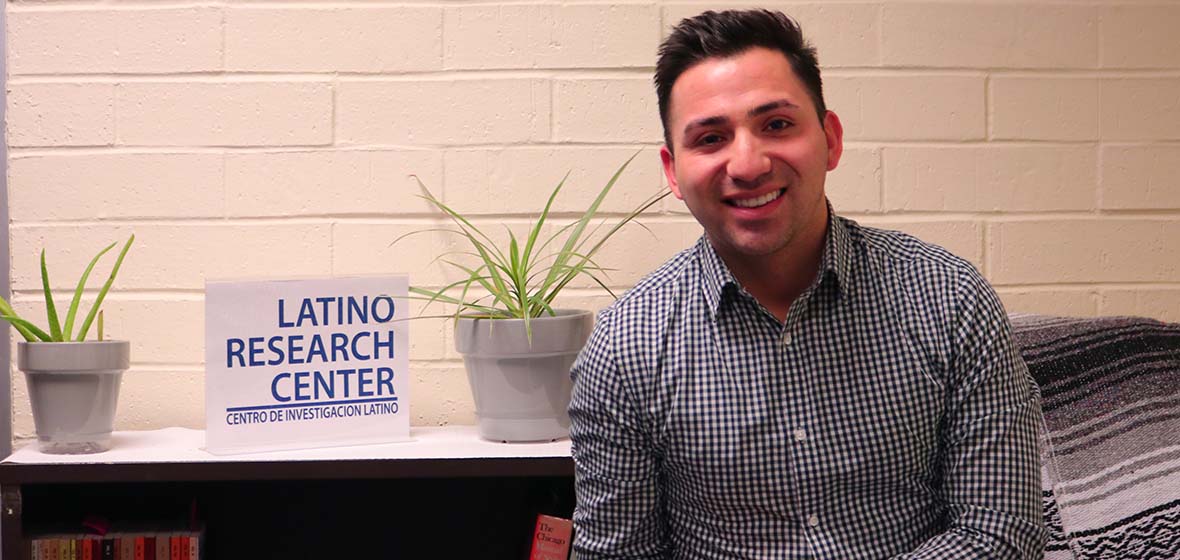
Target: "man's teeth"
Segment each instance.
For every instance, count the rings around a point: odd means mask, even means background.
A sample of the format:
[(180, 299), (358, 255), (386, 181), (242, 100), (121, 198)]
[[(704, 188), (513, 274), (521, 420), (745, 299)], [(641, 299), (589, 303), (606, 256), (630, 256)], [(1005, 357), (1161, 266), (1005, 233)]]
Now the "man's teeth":
[(783, 190), (781, 189), (769, 193), (760, 197), (754, 198), (733, 200), (732, 203), (736, 206), (744, 208), (752, 208), (764, 205), (776, 199), (783, 194)]

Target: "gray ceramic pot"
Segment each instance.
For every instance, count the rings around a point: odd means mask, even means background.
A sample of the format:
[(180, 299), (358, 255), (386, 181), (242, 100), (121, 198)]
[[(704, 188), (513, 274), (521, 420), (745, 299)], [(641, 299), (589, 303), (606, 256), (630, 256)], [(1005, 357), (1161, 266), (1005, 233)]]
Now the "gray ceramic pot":
[(129, 366), (129, 341), (92, 341), (88, 342), (38, 343), (18, 342), (18, 366), (25, 374), (40, 450), (46, 453), (69, 454), (102, 452), (109, 449), (122, 374)]
[(456, 325), (456, 348), (463, 356), (476, 407), (480, 436), (487, 440), (508, 442), (547, 441), (567, 437), (569, 430), (568, 407), (572, 385), (569, 373), (575, 358), (586, 342), (593, 326), (593, 315), (590, 311), (557, 310), (558, 316), (530, 319), (532, 334), (531, 344), (526, 334), (523, 320), (460, 319)]

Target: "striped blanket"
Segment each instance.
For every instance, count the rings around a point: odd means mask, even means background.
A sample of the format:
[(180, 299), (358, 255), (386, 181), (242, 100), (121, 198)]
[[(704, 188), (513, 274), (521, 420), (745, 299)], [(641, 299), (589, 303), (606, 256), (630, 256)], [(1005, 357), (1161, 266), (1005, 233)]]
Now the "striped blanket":
[(1051, 535), (1045, 559), (1180, 559), (1180, 326), (1142, 318), (1114, 317), (1084, 319), (1013, 315), (1014, 338), (1042, 392), (1044, 425), (1042, 446), (1045, 515)]

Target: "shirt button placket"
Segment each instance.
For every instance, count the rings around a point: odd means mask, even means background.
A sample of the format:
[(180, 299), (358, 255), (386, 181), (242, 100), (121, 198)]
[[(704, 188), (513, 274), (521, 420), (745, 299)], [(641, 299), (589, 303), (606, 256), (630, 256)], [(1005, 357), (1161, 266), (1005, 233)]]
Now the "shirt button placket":
[(802, 442), (806, 440), (807, 436), (806, 430), (802, 428), (796, 428), (793, 432), (794, 439), (798, 442)]
[(790, 346), (792, 343), (792, 336), (789, 331), (785, 331), (783, 334), (781, 339), (784, 346)]
[(810, 514), (807, 520), (808, 525), (813, 528), (818, 527), (819, 523), (819, 517), (815, 514)]

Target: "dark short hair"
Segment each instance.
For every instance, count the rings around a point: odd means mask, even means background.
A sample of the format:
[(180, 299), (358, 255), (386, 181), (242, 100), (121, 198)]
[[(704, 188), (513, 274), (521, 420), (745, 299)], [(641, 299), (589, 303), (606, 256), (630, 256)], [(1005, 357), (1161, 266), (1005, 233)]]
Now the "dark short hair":
[(688, 69), (707, 59), (728, 57), (740, 54), (754, 47), (761, 47), (781, 52), (790, 63), (795, 74), (804, 84), (816, 108), (818, 118), (822, 123), (826, 110), (822, 92), (822, 82), (815, 48), (804, 39), (800, 26), (782, 12), (765, 10), (729, 10), (720, 12), (708, 11), (694, 17), (683, 19), (661, 44), (654, 78), (660, 115), (666, 143), (671, 150), (671, 136), (668, 129), (668, 116), (671, 90), (676, 80)]

